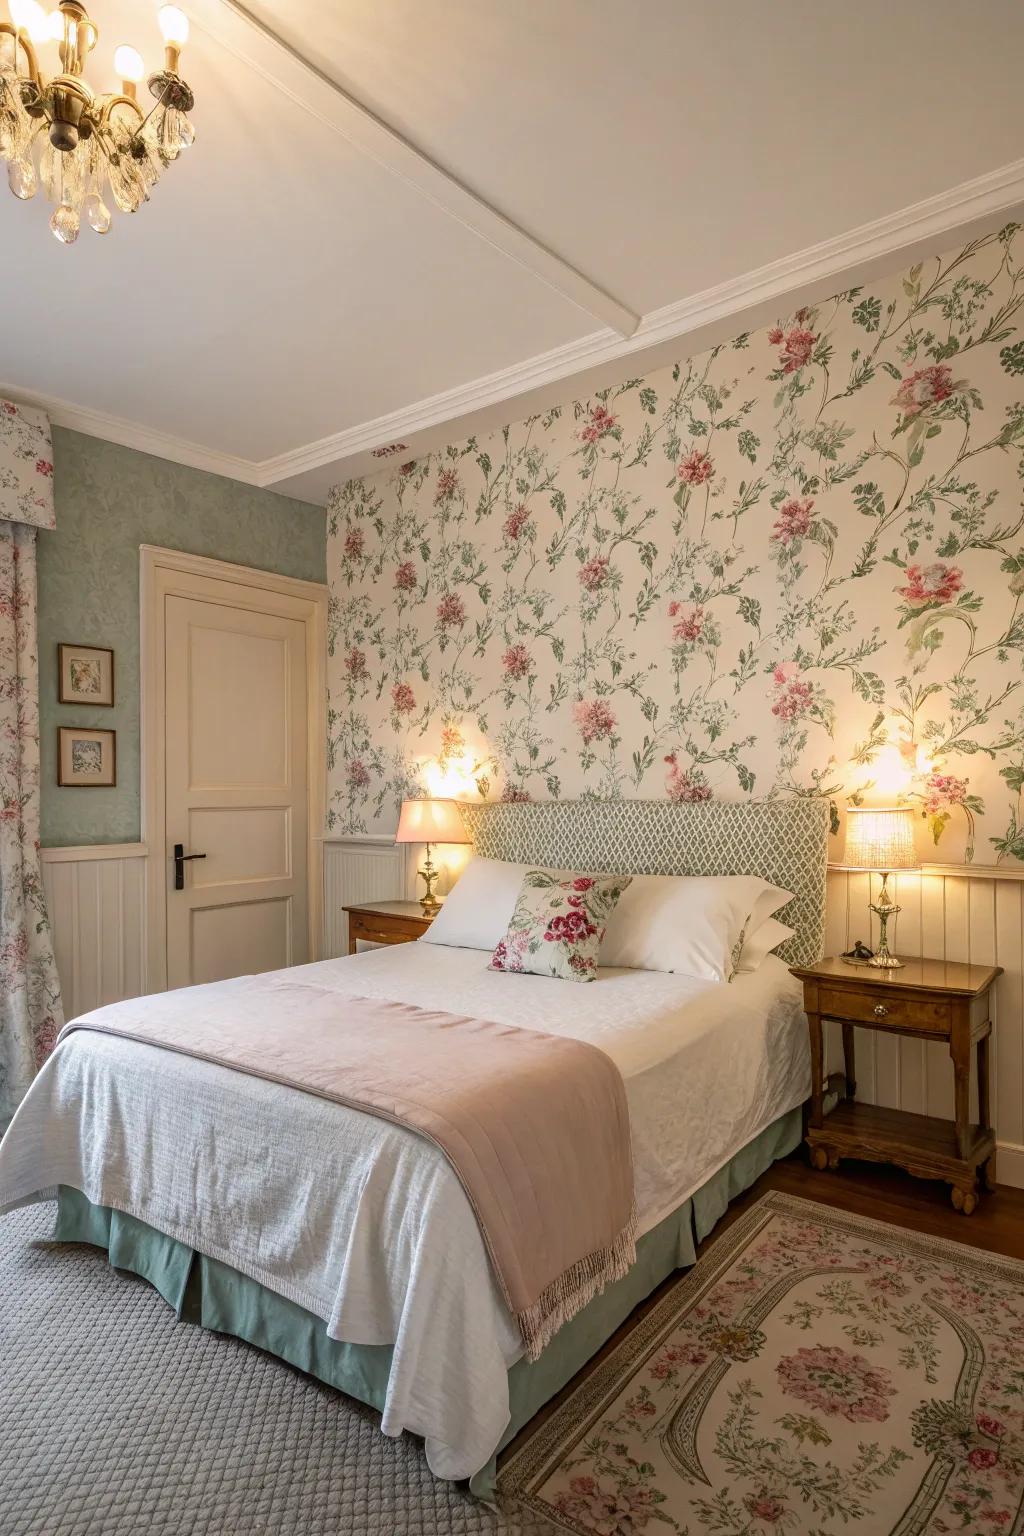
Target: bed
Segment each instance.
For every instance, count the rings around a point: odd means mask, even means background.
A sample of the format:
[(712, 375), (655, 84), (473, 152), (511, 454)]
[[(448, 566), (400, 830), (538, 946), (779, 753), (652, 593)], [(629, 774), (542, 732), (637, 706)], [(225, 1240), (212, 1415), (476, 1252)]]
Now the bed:
[[(564, 1326), (536, 1360), (523, 1359), (523, 1340), (497, 1287), (473, 1212), (443, 1153), (403, 1127), (284, 1086), (134, 1040), (82, 1031), (70, 1035), (40, 1073), (0, 1148), (0, 1209), (58, 1194), (57, 1238), (103, 1245), (113, 1263), (146, 1276), (183, 1317), (247, 1339), (381, 1410), (383, 1432), (421, 1434), (435, 1475), (470, 1479), (475, 1493), (491, 1493), (496, 1453), (602, 1344), (634, 1306), (674, 1269), (694, 1261), (694, 1248), (735, 1196), (800, 1139), (800, 1108), (809, 1091), (805, 1024), (788, 963), (818, 958), (822, 945), (827, 807), (814, 800), (760, 806), (679, 806), (638, 802), (476, 807), (467, 815), (476, 850), (487, 857), (579, 869), (675, 874), (756, 873), (796, 893), (785, 914), (794, 938), (752, 972), (725, 985), (674, 973), (604, 969), (593, 986), (489, 971), (482, 952), (421, 942), (281, 972), (283, 987), (309, 986), (339, 1002), (354, 996), (449, 1010), (590, 1042), (612, 1059), (626, 1084), (640, 1234), (634, 1266)], [(188, 989), (172, 996), (185, 1009), (206, 989)]]

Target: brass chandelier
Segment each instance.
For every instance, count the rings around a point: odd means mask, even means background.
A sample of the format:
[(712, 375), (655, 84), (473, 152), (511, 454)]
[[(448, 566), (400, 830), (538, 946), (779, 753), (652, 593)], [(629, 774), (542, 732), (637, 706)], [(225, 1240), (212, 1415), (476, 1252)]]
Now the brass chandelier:
[[(162, 172), (194, 143), (194, 130), (188, 116), (195, 98), (178, 72), (180, 53), (190, 33), (187, 17), (175, 5), (164, 5), (157, 16), (165, 47), (164, 68), (150, 75), (147, 84), (155, 103), (146, 111), (138, 100), (137, 86), (145, 77), (145, 65), (135, 48), (121, 45), (114, 54), (114, 66), (122, 83), (119, 91), (97, 96), (82, 76), (99, 32), (79, 0), (61, 0), (58, 9), (47, 15), (37, 0), (7, 0), (11, 21), (0, 20), (0, 157), (7, 161), (10, 190), (21, 200), (32, 199), (40, 185), (55, 207), (49, 225), (58, 241), (71, 245), (77, 238), (83, 218), (96, 233), (107, 233), (113, 218), (105, 199), (107, 187), (118, 210), (134, 214), (148, 198)], [(47, 78), (40, 66), (41, 51), (53, 43), (59, 55), (60, 72)]]

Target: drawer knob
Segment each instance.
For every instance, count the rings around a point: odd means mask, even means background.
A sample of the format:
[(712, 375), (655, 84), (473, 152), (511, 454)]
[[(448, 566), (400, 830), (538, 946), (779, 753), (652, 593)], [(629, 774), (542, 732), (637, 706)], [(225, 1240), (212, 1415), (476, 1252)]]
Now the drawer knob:
[(878, 1017), (884, 1017), (888, 1015), (888, 1007), (880, 1002), (874, 1006), (874, 1014)]

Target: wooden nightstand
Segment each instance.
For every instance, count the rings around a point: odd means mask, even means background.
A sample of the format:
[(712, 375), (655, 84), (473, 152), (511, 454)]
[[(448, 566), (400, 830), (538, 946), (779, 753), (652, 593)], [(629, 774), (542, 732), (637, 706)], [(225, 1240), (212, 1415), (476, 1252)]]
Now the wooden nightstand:
[[(895, 971), (850, 966), (833, 957), (810, 967), (792, 967), (792, 974), (802, 980), (810, 1034), (812, 1091), (806, 1140), (814, 1167), (836, 1169), (841, 1156), (895, 1164), (915, 1175), (950, 1182), (953, 1207), (969, 1216), (977, 1205), (979, 1169), (987, 1189), (995, 1184), (995, 1136), (991, 1125), (989, 1070), (989, 991), (1003, 968), (930, 960), (911, 960)], [(948, 1043), (954, 1073), (955, 1121), (854, 1102), (855, 1082), (854, 1026)], [(842, 1023), (846, 1097), (825, 1117), (823, 1110), (823, 1054), (822, 1019), (835, 1019)], [(979, 1124), (971, 1124), (969, 1115), (972, 1048), (977, 1045)]]
[(344, 906), (343, 910), (349, 918), (349, 954), (356, 954), (358, 940), (384, 945), (400, 944), (416, 940), (429, 928), (436, 913), (424, 913), (419, 902), (410, 900), (396, 900)]

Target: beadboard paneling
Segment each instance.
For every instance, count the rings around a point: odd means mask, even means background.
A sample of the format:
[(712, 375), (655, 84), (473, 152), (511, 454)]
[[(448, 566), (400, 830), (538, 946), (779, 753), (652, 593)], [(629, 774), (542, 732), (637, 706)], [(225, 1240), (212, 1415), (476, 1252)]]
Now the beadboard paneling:
[(342, 909), (344, 905), (380, 900), (404, 899), (408, 894), (408, 862), (404, 845), (396, 845), (393, 839), (351, 838), (324, 842), (324, 958), (348, 954), (348, 920)]
[(143, 843), (42, 850), (43, 877), (66, 1016), (68, 1020), (97, 1006), (146, 993), (146, 848)]
[[(994, 988), (992, 1066), (994, 1118), (999, 1146), (998, 1181), (1024, 1188), (1024, 902), (1024, 874), (1002, 869), (940, 872), (932, 864), (921, 874), (890, 877), (890, 887), (903, 909), (889, 938), (892, 949), (905, 957), (926, 956), (983, 964), (1000, 964), (1005, 970)], [(857, 1098), (915, 1112), (953, 1118), (953, 1081), (948, 1049), (942, 1044), (857, 1030)], [(877, 895), (880, 877), (832, 869), (829, 876), (826, 952), (834, 955), (848, 949), (857, 938), (870, 939), (868, 901)], [(841, 1044), (838, 1026), (829, 1025), (828, 1056), (830, 1071), (841, 1065)], [(972, 1089), (972, 1116), (977, 1114), (976, 1087)]]

